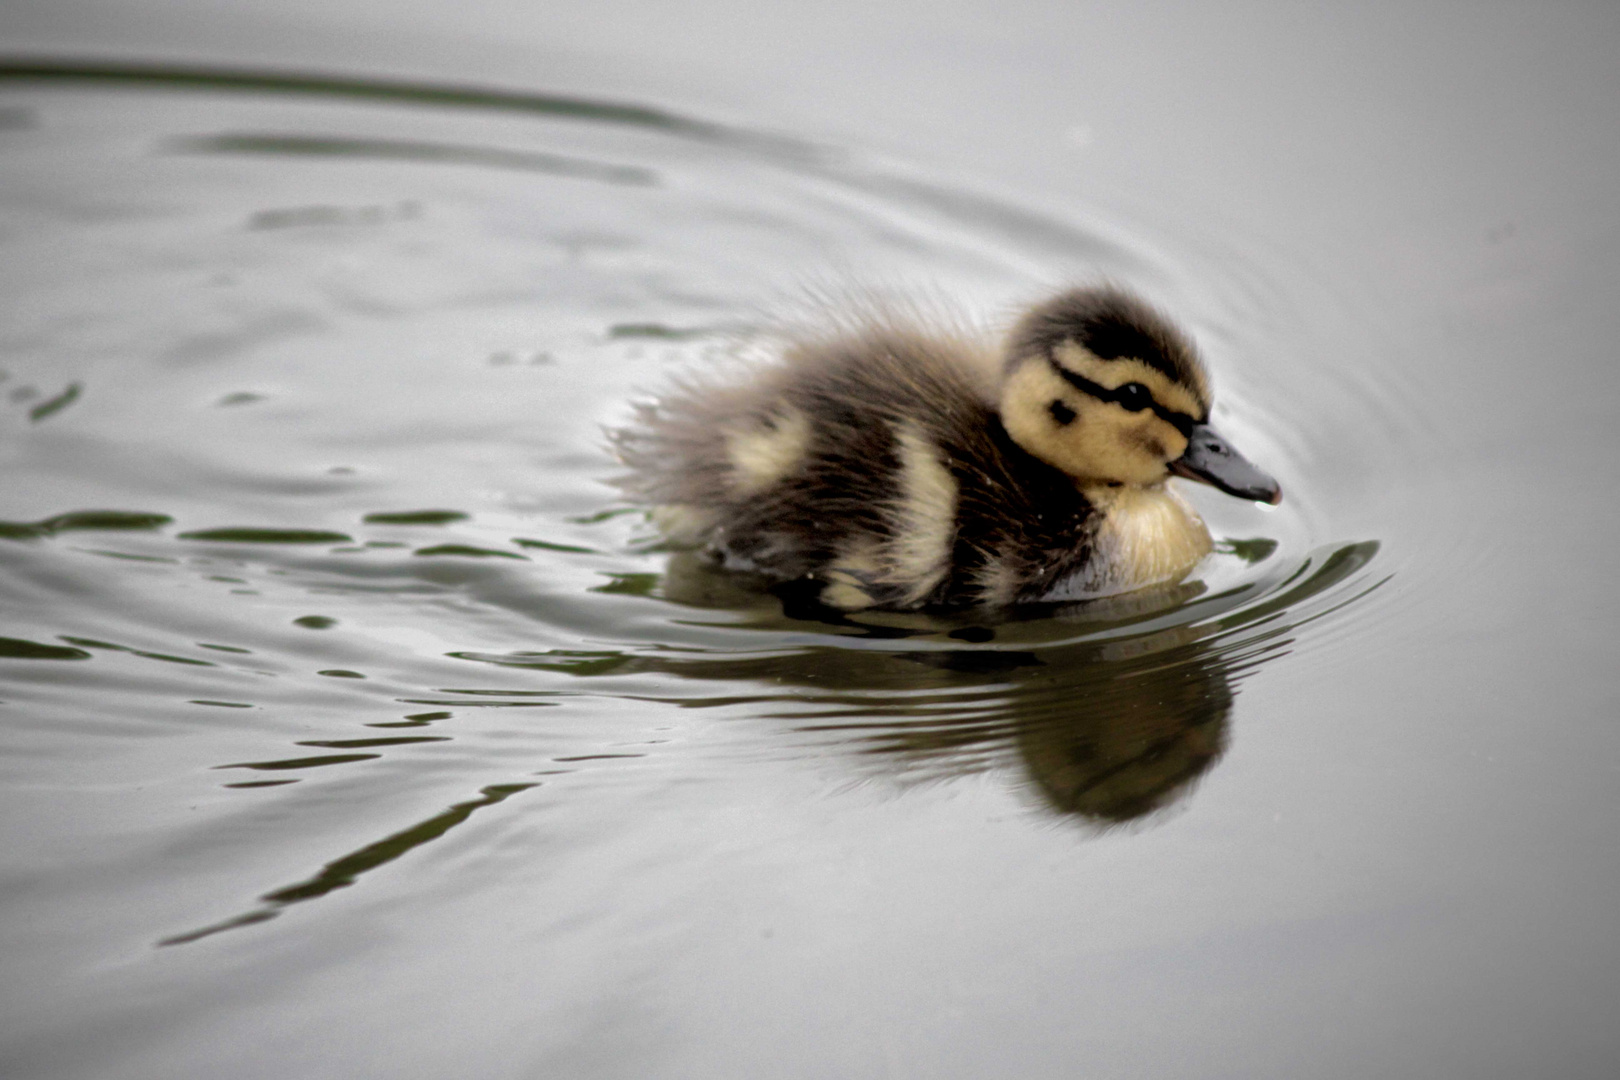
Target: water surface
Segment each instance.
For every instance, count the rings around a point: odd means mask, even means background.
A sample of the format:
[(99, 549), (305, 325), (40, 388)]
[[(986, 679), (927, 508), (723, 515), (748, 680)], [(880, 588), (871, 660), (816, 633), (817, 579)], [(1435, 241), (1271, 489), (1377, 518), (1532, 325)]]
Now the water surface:
[[(1611, 920), (1615, 683), (1599, 664), (1614, 640), (1591, 526), (1613, 516), (1574, 498), (1595, 476), (1564, 467), (1603, 380), (1562, 410), (1532, 384), (1486, 433), (1454, 422), (1515, 370), (1532, 316), (1499, 331), (1516, 349), (1470, 350), (1379, 300), (1378, 283), (1222, 228), (1025, 197), (868, 151), (642, 101), (512, 85), (267, 68), (28, 59), (0, 67), (4, 323), (0, 389), (0, 677), (3, 681), (5, 1057), (15, 1075), (1073, 1075), (1376, 1075), (1606, 1074), (1617, 951)], [(1192, 491), (1221, 544), (1184, 587), (996, 619), (874, 615), (830, 620), (660, 550), (640, 514), (615, 503), (601, 431), (673, 372), (729, 352), (807, 284), (893, 287), (992, 327), (1058, 282), (1125, 280), (1173, 310), (1203, 343), (1219, 385), (1218, 421), (1290, 494), (1275, 512)]]

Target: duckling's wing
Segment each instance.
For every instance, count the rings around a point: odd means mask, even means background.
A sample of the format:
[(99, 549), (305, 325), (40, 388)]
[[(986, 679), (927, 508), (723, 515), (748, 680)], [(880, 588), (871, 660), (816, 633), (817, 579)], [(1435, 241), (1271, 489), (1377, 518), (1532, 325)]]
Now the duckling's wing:
[[(646, 407), (614, 440), (631, 473), (620, 484), (633, 499), (653, 505), (664, 531), (677, 543), (708, 548), (725, 561), (786, 579), (817, 575), (862, 591), (866, 602), (909, 607), (923, 601), (949, 573), (949, 551), (954, 535), (956, 486), (950, 475), (951, 443), (994, 419), (974, 366), (984, 362), (966, 342), (885, 329), (794, 343), (739, 382), (690, 379), (655, 405)], [(865, 606), (846, 589), (848, 606)]]

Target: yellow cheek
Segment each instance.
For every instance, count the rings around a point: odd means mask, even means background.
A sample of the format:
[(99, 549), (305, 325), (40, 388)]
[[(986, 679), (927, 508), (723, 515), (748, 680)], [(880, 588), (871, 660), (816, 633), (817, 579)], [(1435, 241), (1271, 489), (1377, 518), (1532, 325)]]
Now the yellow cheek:
[[(1076, 392), (1043, 365), (1032, 363), (1011, 374), (1004, 388), (1002, 414), (1009, 434), (1026, 451), (1081, 480), (1141, 485), (1155, 484), (1166, 476), (1166, 463), (1185, 449), (1185, 441), (1174, 428), (1151, 414), (1132, 413), (1115, 404), (1102, 402)], [(1077, 415), (1068, 425), (1056, 424), (1049, 407), (1056, 399)]]
[(1186, 451), (1187, 439), (1173, 426), (1150, 414), (1133, 425), (1128, 434), (1128, 440), (1149, 457), (1160, 462), (1173, 461)]
[(1078, 420), (1060, 432), (1071, 443), (1073, 467), (1065, 469), (1079, 478), (1143, 485), (1158, 482), (1166, 473), (1165, 460), (1149, 449), (1147, 443), (1156, 441), (1137, 417), (1115, 405), (1084, 399), (1080, 403)]

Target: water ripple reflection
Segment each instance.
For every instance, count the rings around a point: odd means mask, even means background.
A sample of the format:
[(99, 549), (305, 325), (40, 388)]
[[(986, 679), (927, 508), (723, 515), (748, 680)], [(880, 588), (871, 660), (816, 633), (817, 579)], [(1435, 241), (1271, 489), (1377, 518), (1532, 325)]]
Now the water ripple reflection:
[[(911, 776), (937, 778), (982, 771), (1015, 757), (1049, 809), (1105, 825), (1124, 822), (1172, 805), (1220, 757), (1237, 686), (1251, 673), (1294, 648), (1298, 631), (1387, 583), (1370, 572), (1379, 544), (1369, 541), (1314, 551), (1276, 581), (1206, 597), (1198, 584), (1026, 614), (1017, 622), (994, 629), (918, 616), (847, 616), (825, 612), (840, 632), (809, 648), (769, 640), (780, 619), (768, 617), (754, 626), (765, 638), (744, 652), (709, 648), (450, 654), (485, 664), (591, 680), (610, 677), (620, 680), (609, 696), (682, 705), (744, 705), (810, 739), (797, 745), (854, 753)], [(685, 681), (752, 685), (758, 689), (717, 698), (709, 691), (670, 694), (665, 676)], [(678, 559), (672, 571), (722, 591), (738, 587), (689, 559)], [(964, 635), (985, 643), (965, 648), (944, 643)], [(655, 574), (639, 586), (651, 593), (662, 586)], [(678, 587), (689, 592), (702, 590), (689, 579)]]
[(538, 785), (528, 784), (492, 785), (483, 789), (480, 798), (455, 804), (437, 815), (329, 862), (310, 878), (269, 892), (261, 897), (262, 907), (221, 922), (163, 939), (158, 944), (164, 946), (190, 943), (223, 931), (264, 922), (274, 917), (287, 906), (321, 897), (354, 884), (364, 874), (395, 861), (421, 845), (437, 839), (464, 822), (477, 810), (498, 804), (513, 795)]

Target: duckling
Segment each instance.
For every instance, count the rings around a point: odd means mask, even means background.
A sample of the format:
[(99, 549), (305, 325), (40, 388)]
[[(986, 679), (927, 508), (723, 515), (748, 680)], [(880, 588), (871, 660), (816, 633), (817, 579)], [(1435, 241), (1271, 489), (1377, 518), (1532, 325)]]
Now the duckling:
[(1209, 426), (1212, 387), (1195, 347), (1163, 314), (1118, 286), (1066, 290), (1022, 315), (997, 353), (958, 334), (929, 332), (888, 317), (792, 340), (774, 360), (733, 381), (711, 376), (684, 382), (610, 437), (629, 473), (617, 482), (630, 499), (652, 508), (652, 519), (675, 547), (696, 549), (723, 566), (812, 585), (821, 603), (843, 611), (932, 609), (1080, 600), (1180, 580), (1211, 550), (1211, 537), (1201, 517), (1167, 484), (1172, 475), (1202, 481), (1237, 497), (1276, 505), (1281, 488)]

